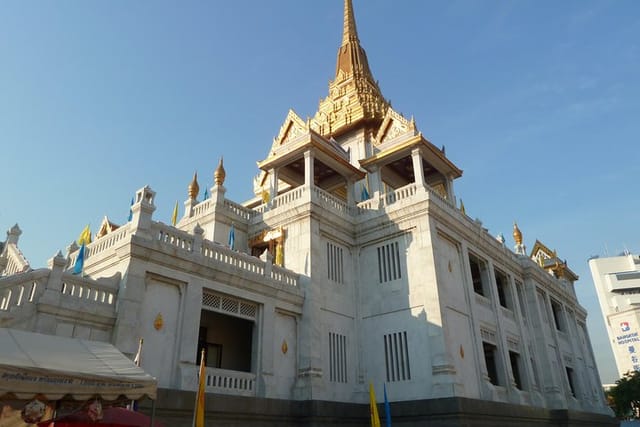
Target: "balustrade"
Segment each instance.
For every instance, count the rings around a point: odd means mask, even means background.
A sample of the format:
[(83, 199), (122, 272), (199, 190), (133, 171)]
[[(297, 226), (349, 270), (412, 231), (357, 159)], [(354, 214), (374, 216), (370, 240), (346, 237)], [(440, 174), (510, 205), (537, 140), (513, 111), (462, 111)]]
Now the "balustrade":
[[(206, 367), (205, 386), (206, 391), (221, 394), (239, 396), (252, 397), (256, 396), (256, 375), (253, 373)], [(198, 384), (198, 366), (193, 364), (183, 364), (181, 369), (182, 373), (181, 384), (183, 389), (188, 390), (197, 390)]]
[(39, 269), (23, 274), (6, 277), (0, 280), (0, 311), (8, 311), (13, 307), (20, 307), (30, 303), (37, 303), (39, 295), (43, 292), (49, 277), (49, 270)]
[(255, 214), (251, 209), (246, 208), (243, 206), (227, 199), (224, 199), (224, 207), (228, 210), (232, 212), (236, 215), (246, 220), (250, 220)]
[(117, 287), (99, 284), (91, 280), (79, 278), (76, 276), (64, 273), (62, 281), (61, 293), (66, 296), (88, 301), (94, 303), (108, 305), (114, 305), (116, 299)]
[(340, 213), (349, 213), (350, 211), (348, 206), (346, 202), (334, 196), (318, 187), (313, 186), (314, 201), (318, 202), (321, 206), (329, 210)]
[(152, 224), (152, 231), (155, 238), (159, 242), (173, 246), (184, 250), (191, 251), (193, 246), (194, 237), (188, 233), (167, 225), (156, 222)]

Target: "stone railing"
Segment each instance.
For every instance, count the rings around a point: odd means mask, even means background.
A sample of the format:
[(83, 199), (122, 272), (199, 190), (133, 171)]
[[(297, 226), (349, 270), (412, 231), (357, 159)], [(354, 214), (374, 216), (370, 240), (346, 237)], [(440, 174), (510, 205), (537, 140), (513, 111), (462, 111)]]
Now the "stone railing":
[(153, 222), (151, 228), (152, 234), (156, 240), (164, 244), (170, 245), (184, 250), (191, 251), (193, 247), (194, 239), (193, 235), (183, 231), (179, 230), (174, 227), (158, 222)]
[(102, 284), (87, 278), (83, 278), (67, 273), (63, 273), (62, 280), (61, 293), (68, 297), (88, 301), (95, 304), (113, 306), (116, 301), (116, 297), (118, 289), (117, 283), (110, 285)]
[(201, 253), (204, 257), (227, 266), (262, 277), (267, 277), (276, 282), (293, 287), (298, 287), (299, 283), (299, 275), (284, 268), (265, 262), (258, 258), (250, 255), (234, 251), (224, 246), (207, 241), (203, 241), (202, 246)]
[(374, 203), (377, 201), (373, 198), (372, 198), (365, 200), (357, 204), (357, 210), (358, 214), (361, 214), (370, 211), (374, 208)]
[(87, 257), (95, 255), (104, 251), (114, 246), (118, 242), (122, 240), (130, 234), (128, 225), (124, 225), (115, 231), (97, 239), (86, 247), (86, 255)]
[(14, 275), (0, 279), (0, 311), (7, 311), (14, 307), (21, 307), (27, 304), (33, 303), (37, 303), (39, 297), (44, 290), (48, 281), (50, 270), (46, 269), (38, 269), (27, 273)]
[(203, 241), (201, 253), (205, 257), (220, 263), (258, 275), (264, 276), (265, 272), (265, 263), (258, 258), (249, 255), (234, 251), (223, 246), (207, 241)]
[(30, 267), (28, 262), (23, 255), (16, 245), (12, 244), (8, 244), (7, 249), (7, 263), (4, 269), (4, 271), (0, 270), (0, 273), (6, 275), (11, 275), (23, 272), (29, 269)]
[(231, 201), (225, 198), (224, 203), (224, 207), (236, 215), (248, 221), (256, 214), (254, 211), (239, 204)]
[(312, 189), (313, 201), (326, 209), (339, 214), (350, 214), (350, 210), (346, 202), (336, 197), (316, 186), (313, 186)]
[(210, 209), (211, 199), (206, 199), (208, 200), (204, 200), (196, 205), (193, 209), (193, 217), (198, 217), (204, 215)]
[(221, 393), (233, 395), (252, 397), (256, 395), (255, 384), (256, 386), (256, 375), (251, 373), (210, 368), (207, 368), (205, 386), (207, 391), (217, 393)]
[(431, 187), (430, 186), (426, 186), (429, 195), (429, 199), (433, 201), (434, 200), (439, 203), (445, 205), (450, 208), (455, 208), (455, 204), (451, 201), (444, 197), (436, 191)]
[(276, 197), (272, 200), (270, 204), (272, 209), (274, 209), (283, 206), (287, 206), (297, 200), (302, 198), (306, 192), (306, 186), (299, 186)]
[[(206, 367), (205, 385), (206, 391), (221, 394), (239, 396), (252, 397), (256, 396), (256, 375), (252, 373), (213, 368)], [(198, 384), (198, 366), (193, 364), (181, 364), (181, 372), (180, 385), (183, 390), (197, 390)]]
[(270, 275), (273, 280), (279, 282), (295, 287), (298, 287), (299, 281), (299, 275), (276, 265), (272, 265), (272, 269)]
[(391, 191), (386, 193), (382, 197), (383, 206), (388, 206), (393, 204), (399, 201), (404, 199), (409, 198), (415, 194), (417, 190), (417, 186), (414, 182), (403, 187)]

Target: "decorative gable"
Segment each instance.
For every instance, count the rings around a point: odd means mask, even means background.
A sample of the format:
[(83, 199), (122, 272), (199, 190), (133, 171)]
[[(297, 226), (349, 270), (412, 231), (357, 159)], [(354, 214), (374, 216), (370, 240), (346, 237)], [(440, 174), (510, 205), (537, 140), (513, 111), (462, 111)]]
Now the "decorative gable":
[(116, 224), (110, 221), (107, 216), (105, 216), (96, 235), (96, 239), (104, 236), (114, 231), (120, 227)]
[(544, 261), (553, 259), (557, 258), (557, 254), (539, 241), (537, 239), (531, 253), (530, 257), (540, 265), (544, 265)]
[(272, 146), (271, 155), (281, 146), (286, 144), (297, 137), (308, 133), (309, 129), (308, 124), (293, 111), (290, 109), (284, 122), (280, 129), (278, 136), (275, 138)]
[(414, 119), (408, 120), (400, 114), (395, 111), (391, 108), (389, 108), (375, 137), (376, 145), (381, 145), (389, 141), (394, 140), (404, 135), (412, 137), (418, 134)]

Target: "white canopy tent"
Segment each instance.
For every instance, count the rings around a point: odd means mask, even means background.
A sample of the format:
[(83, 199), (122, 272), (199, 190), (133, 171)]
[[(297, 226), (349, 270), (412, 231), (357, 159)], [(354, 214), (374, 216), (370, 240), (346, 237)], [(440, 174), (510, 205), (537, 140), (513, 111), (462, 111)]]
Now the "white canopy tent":
[(149, 375), (112, 345), (107, 343), (33, 333), (4, 328), (0, 328), (0, 397), (12, 395), (19, 399), (30, 399), (38, 395), (43, 395), (49, 400), (57, 400), (67, 395), (77, 400), (87, 400), (97, 396), (107, 400), (114, 400), (121, 396), (134, 400), (146, 397), (156, 400), (157, 380)]

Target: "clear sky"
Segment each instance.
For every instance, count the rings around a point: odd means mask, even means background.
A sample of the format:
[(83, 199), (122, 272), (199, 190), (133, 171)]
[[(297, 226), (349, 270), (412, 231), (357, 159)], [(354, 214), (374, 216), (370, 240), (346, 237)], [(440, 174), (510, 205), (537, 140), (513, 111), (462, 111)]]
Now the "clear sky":
[[(187, 199), (187, 186), (197, 169), (201, 188), (211, 186), (219, 156), (225, 156), (227, 197), (240, 202), (252, 197), (252, 177), (258, 172), (255, 162), (264, 159), (290, 107), (302, 117), (313, 115), (335, 71), (335, 58), (342, 34), (342, 0), (128, 1), (3, 1), (0, 15), (0, 226), (6, 230), (17, 222), (24, 231), (19, 245), (34, 267), (43, 267), (48, 259), (75, 239), (88, 222), (94, 232), (105, 215), (118, 224), (127, 220), (130, 200), (135, 191), (148, 183), (157, 193), (155, 219), (169, 223), (174, 203)], [(640, 0), (354, 0), (359, 36), (383, 93), (397, 111), (415, 117), (420, 131), (437, 146), (445, 145), (447, 156), (465, 171), (454, 188), (470, 216), (480, 218), (493, 235), (503, 232), (512, 247), (512, 223), (517, 220), (529, 250), (537, 239), (556, 251), (581, 278), (576, 286), (580, 302), (590, 312), (588, 326), (603, 382), (612, 382), (618, 377), (586, 260), (592, 255), (616, 255), (625, 249), (640, 253), (638, 177), (640, 169)]]

